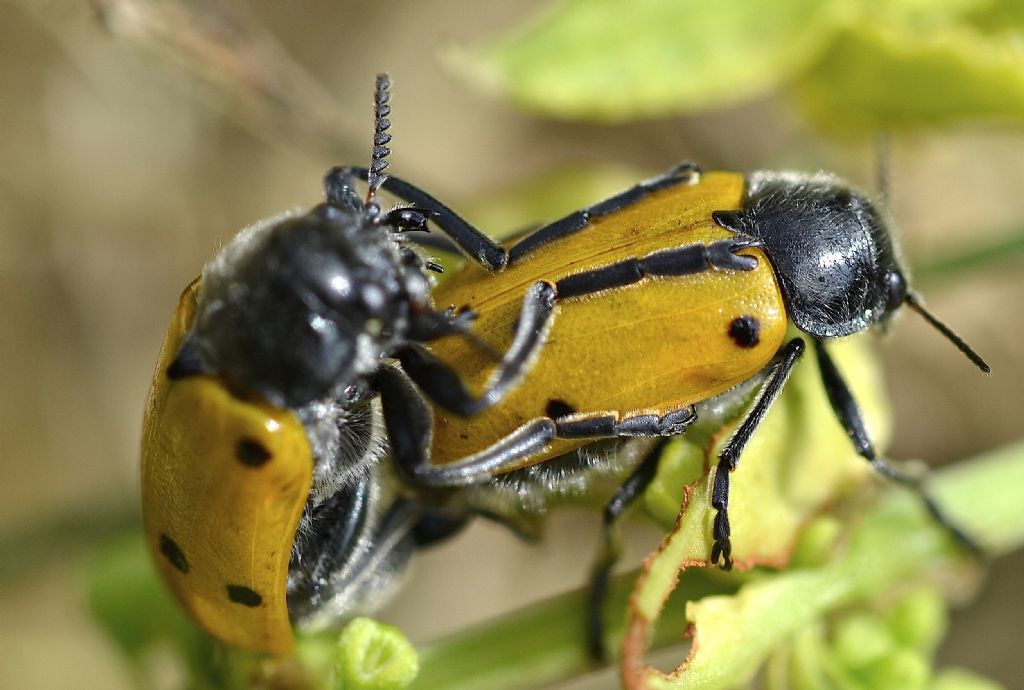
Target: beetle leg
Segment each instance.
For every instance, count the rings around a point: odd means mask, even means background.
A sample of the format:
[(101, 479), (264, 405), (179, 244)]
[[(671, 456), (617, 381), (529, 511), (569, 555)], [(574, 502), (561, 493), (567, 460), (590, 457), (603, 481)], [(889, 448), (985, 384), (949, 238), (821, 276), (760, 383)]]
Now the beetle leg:
[(752, 406), (721, 450), (712, 485), (712, 506), (716, 511), (713, 530), (714, 542), (710, 560), (713, 565), (722, 560), (722, 569), (730, 570), (732, 566), (730, 536), (731, 532), (728, 518), (729, 474), (735, 469), (744, 448), (774, 402), (781, 392), (795, 365), (804, 351), (804, 341), (798, 337), (789, 341), (781, 351), (781, 355), (764, 381)]
[(686, 161), (655, 177), (645, 180), (624, 191), (585, 209), (576, 211), (539, 229), (511, 247), (508, 254), (508, 263), (516, 263), (542, 245), (568, 236), (584, 229), (590, 221), (616, 212), (646, 197), (649, 193), (680, 184), (694, 184), (699, 181), (701, 172), (695, 164)]
[[(444, 204), (423, 190), (397, 177), (389, 176), (380, 186), (395, 196), (413, 205), (416, 209), (434, 214), (431, 219), (443, 233), (449, 237), (468, 258), (472, 259), (489, 271), (498, 271), (504, 268), (508, 260), (506, 250), (499, 244), (477, 229)], [(327, 200), (332, 200), (336, 197), (347, 198), (347, 188), (352, 178), (367, 180), (369, 171), (364, 167), (351, 166), (332, 168), (325, 177), (324, 183)]]
[(465, 417), (476, 414), (498, 402), (509, 389), (514, 386), (525, 372), (545, 340), (553, 320), (555, 292), (551, 283), (537, 282), (528, 290), (523, 302), (512, 343), (486, 385), (482, 394), (477, 397), (467, 390), (457, 372), (419, 344), (410, 344), (398, 350), (395, 355), (410, 378), (433, 400), (443, 407)]
[[(457, 312), (452, 307), (442, 312), (427, 310), (413, 314), (407, 334), (408, 339), (420, 343), (429, 342), (450, 335), (458, 335), (466, 337), (477, 347), (495, 361), (501, 360), (502, 356), (492, 346), (470, 330), (472, 324), (477, 318), (477, 314), (468, 308)], [(433, 357), (428, 354), (428, 358)]]
[(380, 394), (386, 427), (396, 468), (404, 480), (416, 486), (446, 488), (469, 485), (485, 481), (496, 475), (514, 468), (522, 459), (542, 451), (555, 437), (555, 426), (551, 419), (542, 418), (529, 422), (484, 450), (453, 463), (439, 467), (431, 466), (429, 459), (433, 420), (430, 409), (407, 375), (397, 367), (384, 365), (374, 375), (373, 386)]
[(314, 529), (299, 532), (289, 567), (287, 594), (289, 611), (293, 619), (309, 623), (331, 610), (341, 607), (346, 610), (373, 602), (373, 578), (392, 577), (406, 564), (413, 539), (413, 531), (421, 509), (415, 504), (400, 497), (379, 505), (371, 487), (376, 478), (368, 475), (332, 496), (314, 510), (312, 522)]
[(865, 459), (881, 474), (894, 481), (906, 486), (917, 494), (934, 520), (941, 525), (965, 548), (975, 554), (981, 554), (982, 550), (976, 542), (949, 519), (924, 487), (920, 477), (910, 475), (888, 464), (884, 458), (878, 455), (868, 435), (862, 413), (849, 388), (822, 342), (816, 340), (815, 348), (824, 386), (832, 408), (853, 443), (856, 453)]
[(468, 525), (471, 517), (470, 513), (459, 511), (455, 512), (438, 508), (426, 508), (413, 528), (412, 535), (417, 548), (427, 547), (448, 540), (460, 532)]
[(689, 406), (662, 416), (650, 414), (626, 416), (620, 420), (616, 414), (571, 415), (555, 419), (557, 437), (562, 439), (585, 438), (658, 437), (674, 436), (682, 434), (690, 423), (696, 420), (695, 408)]
[(664, 251), (655, 252), (639, 258), (632, 258), (603, 266), (599, 268), (567, 276), (555, 283), (559, 299), (568, 299), (591, 294), (600, 291), (634, 284), (646, 277), (660, 277), (689, 275), (715, 269), (749, 271), (757, 266), (757, 258), (734, 253), (751, 245), (743, 239), (731, 238), (705, 244), (692, 244)]
[(330, 172), (325, 180), (325, 198), (327, 202), (353, 211), (361, 211), (364, 207), (363, 201), (355, 186), (355, 177), (350, 169), (336, 168)]
[(662, 438), (657, 441), (605, 506), (602, 516), (601, 541), (597, 558), (590, 580), (588, 596), (587, 640), (589, 654), (594, 661), (603, 662), (606, 656), (604, 641), (605, 628), (603, 614), (603, 607), (607, 592), (611, 571), (621, 555), (621, 544), (617, 526), (619, 518), (644, 492), (655, 477), (662, 452), (670, 438)]

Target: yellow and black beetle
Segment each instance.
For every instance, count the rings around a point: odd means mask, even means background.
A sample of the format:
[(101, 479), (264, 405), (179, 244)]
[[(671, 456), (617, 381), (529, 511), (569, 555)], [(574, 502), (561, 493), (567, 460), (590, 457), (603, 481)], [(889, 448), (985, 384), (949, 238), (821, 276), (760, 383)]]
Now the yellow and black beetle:
[[(868, 199), (832, 176), (763, 172), (750, 175), (702, 171), (687, 163), (596, 205), (558, 220), (506, 248), (493, 246), (491, 260), (469, 265), (433, 291), (434, 301), (475, 313), (474, 334), (498, 348), (513, 340), (521, 296), (546, 284), (555, 304), (547, 335), (522, 379), (495, 407), (459, 414), (428, 406), (395, 371), (384, 372), (381, 393), (405, 387), (404, 395), (381, 395), (393, 460), (407, 482), (422, 485), (462, 485), (521, 470), (603, 440), (677, 435), (698, 418), (713, 424), (743, 415), (720, 454), (713, 481), (714, 543), (709, 559), (727, 569), (732, 567), (728, 512), (729, 476), (754, 431), (780, 393), (811, 338), (830, 404), (860, 455), (884, 475), (916, 490), (930, 512), (970, 549), (975, 545), (945, 518), (917, 479), (889, 465), (876, 451), (866, 431), (862, 413), (828, 352), (826, 342), (884, 323), (904, 304), (921, 314), (986, 373), (989, 366), (954, 333), (928, 313), (908, 286), (883, 217)], [(653, 478), (661, 444), (656, 442), (605, 509), (605, 556), (592, 584), (591, 650), (601, 655), (599, 606), (610, 565), (612, 523)], [(443, 337), (430, 346), (435, 357), (480, 372), (487, 359), (464, 340)], [(438, 211), (434, 221), (464, 231), (465, 221), (424, 193), (392, 178), (386, 188), (408, 201)], [(786, 338), (790, 323), (805, 335)]]
[[(377, 462), (383, 451), (375, 393), (379, 370), (397, 367), (390, 358), (412, 362), (408, 376), (429, 396), (477, 410), (494, 404), (516, 381), (542, 340), (551, 302), (530, 292), (519, 320), (515, 344), (501, 359), (487, 349), (494, 375), (480, 398), (449, 388), (458, 375), (419, 345), (450, 334), (472, 339), (468, 329), (472, 314), (434, 310), (426, 270), (441, 270), (404, 244), (405, 233), (424, 229), (434, 211), (412, 206), (383, 212), (374, 200), (387, 166), (389, 81), (381, 74), (376, 86), (374, 147), (369, 170), (360, 171), (370, 184), (365, 200), (356, 195), (353, 178), (333, 175), (324, 202), (305, 214), (286, 214), (246, 228), (205, 267), (200, 277), (183, 293), (163, 346), (146, 409), (141, 454), (141, 482), (145, 536), (160, 573), (195, 621), (216, 637), (236, 646), (273, 651), (287, 650), (292, 642), (290, 619), (318, 618), (333, 610), (351, 611), (372, 598), (392, 580), (410, 540), (430, 541), (445, 527), (410, 532), (422, 511), (395, 493)], [(452, 230), (450, 240), (472, 255), (480, 248), (480, 234)]]
[[(379, 402), (394, 470), (416, 499), (462, 486), (498, 492), (514, 484), (557, 493), (555, 482), (592, 472), (593, 466), (552, 458), (620, 438), (646, 443), (647, 452), (629, 461), (632, 473), (605, 509), (605, 530), (652, 478), (660, 440), (682, 433), (698, 416), (726, 418), (747, 411), (720, 456), (714, 479), (715, 539), (711, 560), (729, 568), (728, 474), (806, 347), (803, 337), (785, 338), (790, 322), (812, 339), (831, 404), (861, 455), (888, 476), (912, 486), (941, 521), (937, 507), (914, 480), (891, 468), (874, 451), (856, 404), (824, 344), (882, 322), (903, 303), (922, 313), (980, 367), (988, 368), (959, 338), (925, 312), (903, 277), (883, 219), (867, 199), (828, 175), (707, 173), (688, 163), (541, 229), (507, 248), (495, 243), (430, 195), (403, 180), (385, 176), (387, 81), (378, 81), (376, 142), (370, 168), (336, 168), (325, 179), (327, 202), (303, 215), (278, 218), (245, 231), (216, 257), (184, 296), (161, 356), (145, 422), (142, 475), (145, 533), (161, 573), (196, 620), (217, 637), (235, 645), (280, 652), (291, 644), (290, 620), (346, 612), (392, 578), (399, 549), (418, 519), (383, 470), (374, 412)], [(425, 229), (429, 220), (473, 261), (431, 294), (425, 270), (432, 266), (399, 242), (403, 231)], [(373, 199), (380, 187), (412, 205), (383, 214)], [(365, 202), (353, 192), (356, 177), (369, 181)], [(599, 600), (608, 563), (595, 580), (595, 600)], [(558, 463), (559, 472), (535, 471)]]

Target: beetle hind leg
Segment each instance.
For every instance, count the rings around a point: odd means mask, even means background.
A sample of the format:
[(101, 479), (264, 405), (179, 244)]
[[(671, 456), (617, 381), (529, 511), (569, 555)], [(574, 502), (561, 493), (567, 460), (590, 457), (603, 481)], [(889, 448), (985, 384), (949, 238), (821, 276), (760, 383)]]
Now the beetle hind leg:
[(625, 416), (621, 419), (614, 413), (604, 413), (584, 415), (570, 415), (554, 419), (557, 437), (562, 439), (585, 438), (595, 439), (606, 438), (651, 437), (668, 437), (680, 435), (697, 418), (694, 406), (689, 406), (664, 415), (646, 414)]

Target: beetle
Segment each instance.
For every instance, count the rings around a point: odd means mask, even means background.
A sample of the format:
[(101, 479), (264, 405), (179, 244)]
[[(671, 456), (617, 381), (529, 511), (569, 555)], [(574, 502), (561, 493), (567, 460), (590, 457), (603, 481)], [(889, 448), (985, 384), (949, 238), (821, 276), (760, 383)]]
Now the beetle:
[[(353, 179), (333, 175), (324, 202), (306, 213), (289, 213), (262, 221), (242, 231), (207, 264), (181, 297), (159, 357), (144, 417), (140, 469), (145, 539), (160, 574), (190, 615), (213, 636), (237, 646), (282, 653), (292, 646), (291, 622), (332, 610), (353, 610), (392, 580), (412, 538), (429, 542), (448, 528), (414, 529), (417, 519), (431, 517), (420, 502), (405, 500), (377, 464), (384, 451), (377, 398), (379, 370), (408, 366), (400, 375), (416, 382), (417, 394), (478, 411), (496, 403), (517, 381), (542, 338), (552, 307), (543, 291), (527, 293), (514, 345), (501, 356), (469, 332), (472, 314), (434, 309), (427, 271), (441, 269), (405, 244), (407, 233), (424, 229), (435, 212), (411, 205), (384, 212), (374, 198), (386, 175), (389, 136), (389, 79), (381, 74), (376, 83), (374, 141), (365, 200), (356, 193)], [(449, 335), (466, 338), (485, 353), (494, 376), (478, 398), (457, 385), (458, 371), (439, 361), (421, 344)], [(477, 237), (454, 229), (449, 239), (470, 253), (477, 251)]]
[[(410, 547), (444, 538), (472, 515), (530, 512), (524, 495), (551, 496), (602, 473), (631, 472), (604, 511), (604, 552), (592, 584), (592, 604), (600, 602), (612, 561), (614, 521), (650, 482), (664, 441), (683, 432), (697, 419), (743, 418), (721, 453), (713, 481), (714, 545), (710, 560), (731, 568), (727, 478), (811, 339), (832, 405), (860, 454), (885, 474), (916, 489), (935, 516), (957, 534), (916, 479), (889, 466), (874, 450), (853, 397), (827, 352), (826, 342), (884, 322), (903, 303), (918, 311), (985, 371), (988, 366), (956, 335), (930, 315), (907, 287), (885, 224), (869, 200), (833, 177), (770, 173), (706, 173), (686, 163), (587, 209), (575, 212), (506, 247), (490, 239), (428, 193), (384, 171), (388, 139), (387, 79), (378, 78), (374, 151), (369, 168), (337, 167), (325, 177), (326, 202), (303, 215), (274, 218), (243, 232), (213, 260), (183, 296), (161, 354), (144, 423), (142, 477), (145, 535), (161, 574), (200, 626), (230, 644), (276, 652), (290, 648), (292, 622), (326, 620), (368, 603), (393, 580)], [(426, 229), (429, 221), (468, 259), (465, 267), (432, 292), (425, 271), (433, 267), (401, 242), (406, 232)], [(381, 188), (409, 204), (384, 214), (373, 197)], [(600, 655), (600, 619), (593, 604), (589, 630), (593, 654)], [(369, 184), (365, 201), (353, 190), (356, 178)], [(805, 336), (785, 337), (790, 322)]]
[[(973, 541), (947, 519), (917, 477), (901, 471), (880, 455), (869, 437), (862, 412), (828, 350), (828, 342), (886, 324), (903, 305), (921, 315), (986, 374), (991, 368), (958, 336), (929, 312), (909, 286), (883, 215), (866, 196), (828, 174), (703, 172), (686, 163), (588, 208), (572, 213), (507, 246), (489, 245), (486, 259), (470, 263), (433, 292), (435, 303), (474, 312), (474, 333), (500, 349), (515, 337), (521, 294), (547, 284), (555, 305), (547, 332), (528, 370), (500, 403), (481, 411), (427, 403), (396, 370), (382, 371), (383, 409), (393, 460), (406, 483), (428, 486), (467, 486), (527, 469), (590, 446), (619, 439), (666, 439), (681, 433), (699, 417), (708, 422), (742, 418), (720, 452), (714, 471), (711, 503), (715, 513), (710, 563), (732, 568), (728, 481), (747, 443), (779, 395), (810, 341), (832, 409), (859, 454), (883, 475), (917, 492), (929, 512), (967, 549), (978, 550)], [(615, 554), (613, 523), (652, 480), (663, 443), (653, 443), (604, 510), (603, 547), (591, 585), (590, 652), (602, 656), (600, 605)], [(434, 222), (452, 232), (467, 232), (468, 222), (427, 194), (392, 176), (384, 188), (409, 202), (435, 211)], [(430, 345), (436, 358), (481, 372), (486, 360), (463, 339), (441, 338)], [(363, 174), (357, 169), (339, 169), (332, 174)], [(483, 383), (484, 373), (471, 376), (469, 384)]]

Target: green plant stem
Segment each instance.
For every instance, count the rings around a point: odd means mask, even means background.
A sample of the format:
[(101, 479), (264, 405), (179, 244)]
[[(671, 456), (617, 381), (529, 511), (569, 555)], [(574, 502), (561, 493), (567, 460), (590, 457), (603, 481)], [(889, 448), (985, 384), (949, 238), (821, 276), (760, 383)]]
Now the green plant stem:
[[(586, 589), (580, 589), (545, 601), (476, 628), (465, 631), (420, 649), (421, 671), (411, 689), (441, 688), (456, 690), (540, 687), (602, 668), (587, 657), (583, 640), (583, 625), (586, 620)], [(737, 584), (712, 572), (692, 571), (683, 574), (675, 594), (670, 600), (654, 643), (656, 647), (678, 642), (685, 627), (684, 604), (689, 599), (735, 591)], [(632, 573), (612, 579), (606, 610), (617, 612), (614, 616), (606, 615), (608, 650), (613, 658), (624, 631), (624, 610), (636, 574)]]
[(952, 284), (952, 280), (963, 274), (986, 268), (996, 268), (1001, 264), (1009, 265), (1011, 261), (1024, 255), (1024, 230), (1018, 228), (1011, 231), (998, 233), (998, 239), (957, 251), (944, 258), (940, 258), (915, 267), (912, 275), (918, 284), (930, 283), (945, 284)]
[[(584, 673), (589, 667), (583, 652), (580, 621), (584, 619), (586, 592), (581, 589), (428, 646), (421, 651), (421, 672), (413, 688), (445, 687), (455, 689), (475, 687), (500, 688), (540, 687)], [(870, 560), (857, 567), (823, 566), (831, 572), (828, 590), (815, 600), (822, 612), (842, 602), (870, 594), (956, 560), (960, 553), (940, 528), (931, 523), (906, 492), (894, 487), (864, 514), (857, 533), (870, 541)], [(936, 474), (930, 485), (940, 503), (961, 526), (980, 540), (990, 557), (997, 557), (1024, 545), (1024, 501), (1020, 495), (1024, 482), (1024, 442), (965, 462)], [(653, 645), (663, 645), (677, 639), (686, 626), (681, 601), (721, 592), (728, 587), (705, 573), (685, 572), (659, 624)], [(623, 611), (632, 578), (626, 577), (617, 580), (612, 591), (614, 611)], [(621, 634), (621, 616), (617, 616), (610, 632), (616, 640)], [(864, 559), (866, 549), (853, 547), (847, 558)], [(807, 577), (802, 573), (784, 573), (779, 577)]]

